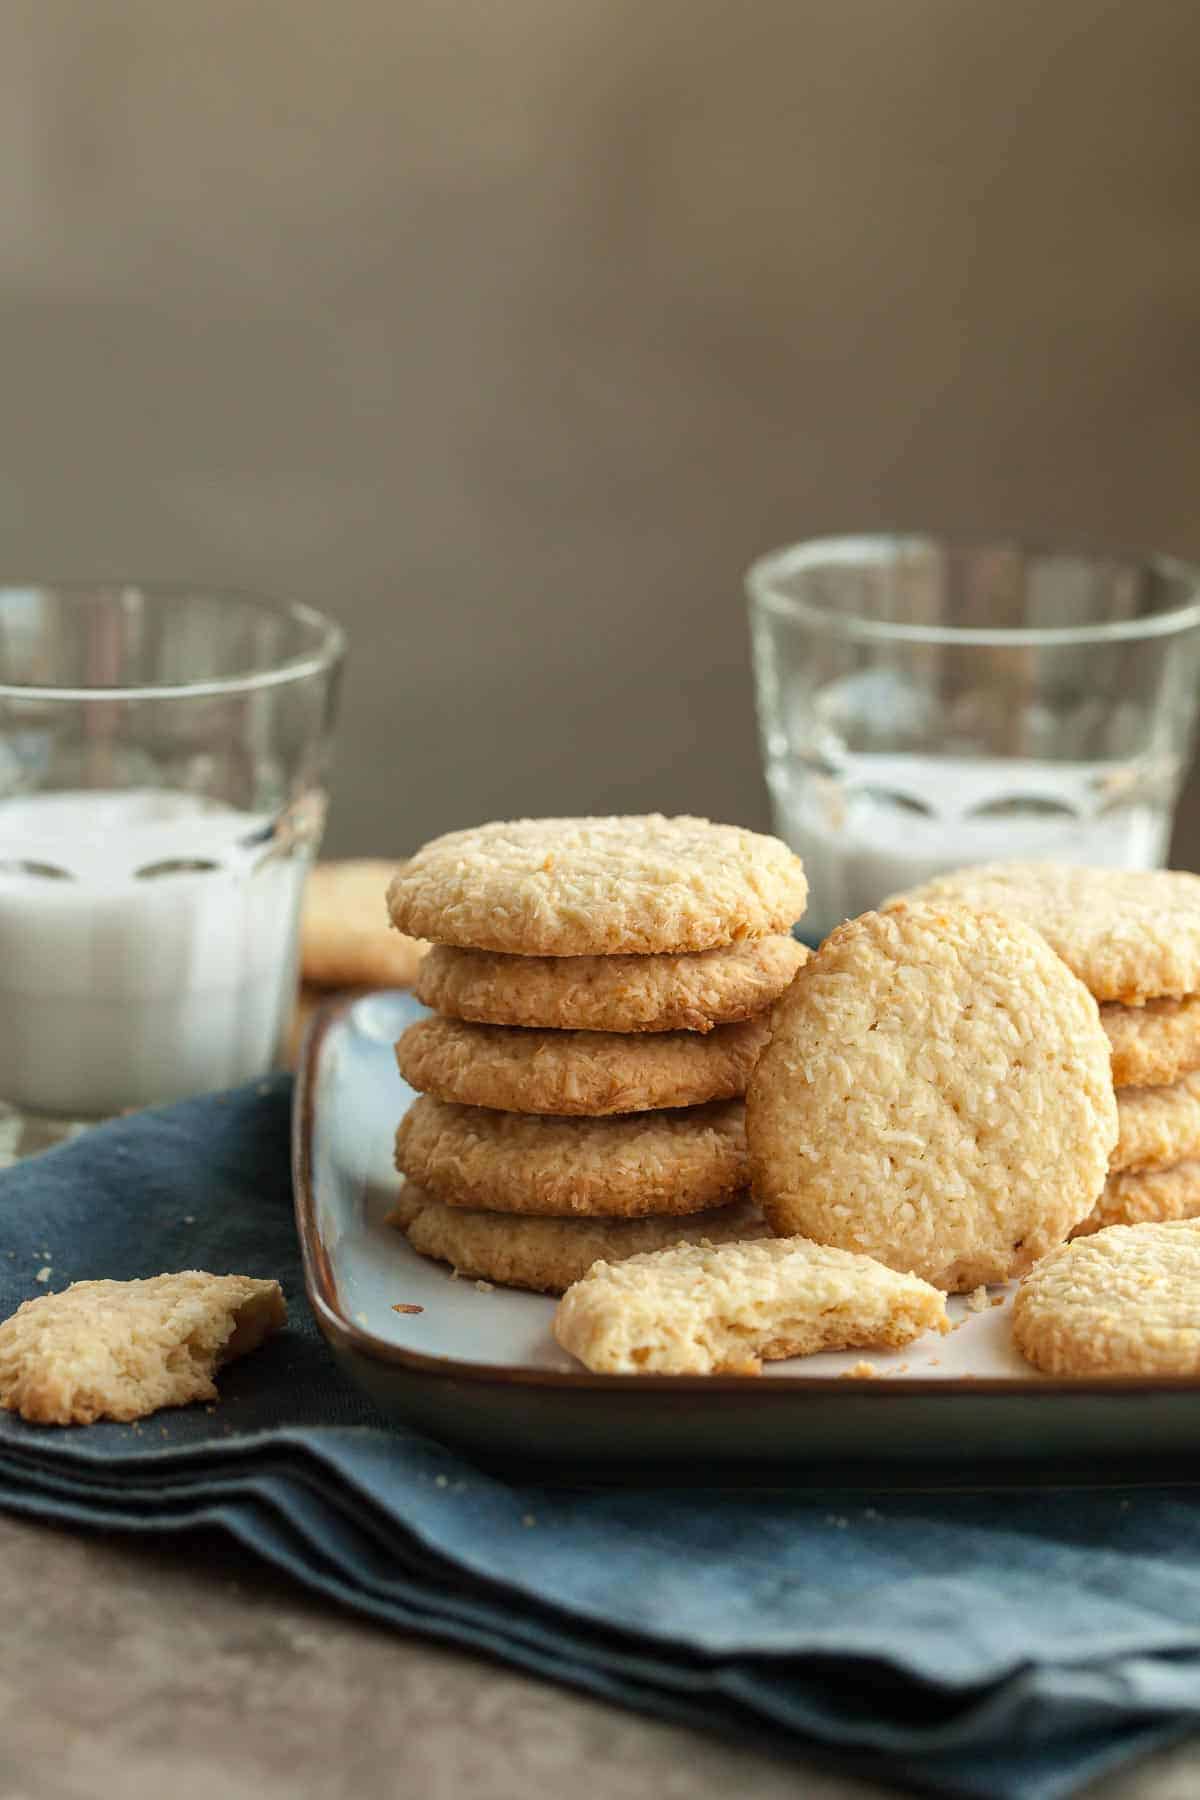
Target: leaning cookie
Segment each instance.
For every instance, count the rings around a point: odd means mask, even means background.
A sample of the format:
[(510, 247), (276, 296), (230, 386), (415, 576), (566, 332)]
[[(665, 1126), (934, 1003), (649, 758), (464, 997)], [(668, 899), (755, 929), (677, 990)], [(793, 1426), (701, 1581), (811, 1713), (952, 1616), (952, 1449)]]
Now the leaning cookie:
[(517, 1113), (598, 1116), (691, 1106), (744, 1095), (752, 1068), (770, 1032), (766, 1018), (723, 1027), (706, 1035), (689, 1032), (631, 1036), (613, 1033), (548, 1031), (472, 1024), (437, 1017), (422, 1020), (407, 1029), (395, 1047), (400, 1074), (414, 1088), (443, 1100)]
[(748, 1194), (731, 1204), (679, 1219), (656, 1217), (641, 1219), (571, 1218), (515, 1218), (510, 1214), (453, 1208), (406, 1182), (397, 1205), (386, 1221), (405, 1232), (412, 1248), (428, 1258), (449, 1263), (457, 1274), (522, 1289), (559, 1295), (599, 1260), (610, 1262), (683, 1243), (743, 1241), (770, 1235), (764, 1220)]
[(301, 915), (300, 949), (302, 981), (323, 988), (364, 988), (405, 987), (412, 983), (428, 946), (389, 928), (385, 897), (389, 882), (404, 865), (394, 861), (366, 859), (318, 863), (307, 877)]
[(670, 955), (518, 956), (435, 944), (420, 965), (415, 984), (416, 996), (439, 1014), (477, 1023), (550, 1029), (634, 1033), (680, 1030), (706, 1032), (718, 1025), (738, 1022), (764, 1012), (785, 989), (810, 952), (790, 935), (776, 934), (708, 951)]
[(773, 1037), (754, 1071), (746, 1101), (753, 1188), (773, 1229), (864, 1253), (952, 1292), (1010, 1279), (1058, 1243), (1092, 1210), (1103, 1188), (1117, 1127), (1108, 1045), (1093, 998), (1035, 931), (1020, 923), (946, 904), (864, 915), (835, 929), (772, 1011)]
[(1167, 1086), (1200, 1067), (1200, 993), (1185, 997), (1150, 1000), (1138, 1007), (1109, 1002), (1101, 1006), (1101, 1019), (1111, 1046), (1113, 1081), (1117, 1087)]
[(1200, 1217), (1200, 1160), (1192, 1159), (1165, 1168), (1110, 1175), (1093, 1211), (1073, 1232), (1074, 1237), (1084, 1236), (1114, 1224), (1162, 1223)]
[(930, 1329), (948, 1330), (944, 1295), (914, 1276), (901, 1274), (869, 1258), (793, 1237), (720, 1246), (689, 1245), (633, 1257), (618, 1264), (600, 1262), (566, 1293), (552, 1324), (557, 1341), (593, 1372), (611, 1374), (759, 1374), (763, 1361), (850, 1348), (900, 1347)]
[(1193, 1221), (1110, 1227), (1062, 1246), (1037, 1265), (1023, 1282), (1012, 1302), (1013, 1342), (1034, 1366), (1049, 1374), (1063, 1376), (1200, 1376), (1200, 1224)]
[(1160, 996), (1184, 996), (1200, 991), (1200, 876), (1182, 871), (1131, 871), (1103, 867), (1013, 863), (966, 867), (886, 901), (884, 911), (898, 905), (970, 905), (1035, 927), (1099, 1001), (1134, 1003)]
[(448, 1103), (423, 1095), (409, 1108), (396, 1135), (396, 1166), (412, 1180), (452, 1206), (535, 1215), (634, 1218), (654, 1214), (690, 1214), (730, 1202), (748, 1183), (743, 1101), (733, 1100), (693, 1108), (591, 1119), (528, 1116)]
[(0, 1326), (0, 1407), (36, 1423), (89, 1424), (103, 1418), (129, 1422), (164, 1408), (217, 1399), (214, 1373), (225, 1364), (253, 1350), (286, 1322), (286, 1308), (278, 1282), (187, 1271), (127, 1282), (104, 1280), (78, 1282), (61, 1292), (27, 1301)]
[(439, 943), (519, 955), (653, 954), (702, 951), (790, 929), (804, 910), (807, 888), (801, 860), (778, 839), (693, 817), (652, 816), (528, 819), (451, 833), (424, 846), (391, 881), (387, 903), (397, 929)]

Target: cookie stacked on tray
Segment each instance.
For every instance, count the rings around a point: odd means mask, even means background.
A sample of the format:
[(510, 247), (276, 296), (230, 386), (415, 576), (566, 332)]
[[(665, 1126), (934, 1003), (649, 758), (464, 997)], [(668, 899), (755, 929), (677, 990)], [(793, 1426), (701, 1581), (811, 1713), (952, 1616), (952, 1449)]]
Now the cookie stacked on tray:
[(778, 840), (704, 819), (651, 816), (501, 822), (439, 838), (419, 852), (391, 882), (387, 902), (394, 927), (434, 944), (421, 967), (415, 992), (436, 1014), (407, 1030), (396, 1047), (401, 1074), (420, 1094), (396, 1133), (396, 1162), (408, 1181), (392, 1219), (420, 1252), (450, 1262), (461, 1273), (546, 1292), (561, 1292), (599, 1258), (611, 1261), (682, 1242), (728, 1242), (763, 1234), (766, 1229), (748, 1197), (743, 1095), (766, 1036), (769, 1010), (807, 955), (789, 932), (805, 906), (806, 884), (800, 860)]
[(1100, 1017), (1110, 1046), (1112, 1078), (1117, 1091), (1119, 1131), (1104, 1189), (1094, 1209), (1074, 1231), (1080, 1237), (1110, 1225), (1179, 1220), (1200, 1216), (1200, 876), (1180, 871), (1132, 871), (1053, 865), (998, 864), (960, 870), (897, 898), (897, 903), (961, 903), (1032, 924), (1100, 1003)]

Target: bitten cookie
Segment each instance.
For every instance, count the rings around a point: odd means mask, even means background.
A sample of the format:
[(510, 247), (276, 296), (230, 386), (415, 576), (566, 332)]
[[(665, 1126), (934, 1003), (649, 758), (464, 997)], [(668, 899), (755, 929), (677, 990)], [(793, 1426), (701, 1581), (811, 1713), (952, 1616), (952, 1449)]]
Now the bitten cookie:
[(303, 981), (321, 987), (374, 988), (411, 985), (427, 946), (389, 928), (386, 901), (388, 883), (404, 865), (395, 861), (352, 860), (316, 864), (307, 878), (301, 916), (301, 971)]
[(1185, 997), (1149, 1000), (1139, 1007), (1107, 1002), (1101, 1008), (1101, 1020), (1111, 1045), (1113, 1082), (1118, 1088), (1169, 1085), (1200, 1066), (1200, 994)]
[(451, 833), (424, 846), (395, 876), (388, 891), (389, 912), (398, 929), (435, 942), (521, 955), (650, 954), (701, 951), (789, 929), (803, 911), (808, 889), (800, 860), (778, 839), (698, 818), (649, 816), (520, 820)]
[(1115, 1224), (1161, 1223), (1200, 1217), (1200, 1160), (1187, 1160), (1168, 1168), (1110, 1175), (1098, 1202), (1086, 1219), (1076, 1227), (1073, 1236), (1083, 1236)]
[(743, 1101), (716, 1102), (703, 1107), (590, 1120), (529, 1116), (453, 1104), (422, 1095), (408, 1110), (396, 1135), (396, 1164), (403, 1173), (451, 1206), (537, 1215), (629, 1217), (695, 1213), (730, 1200), (748, 1184)]
[(689, 1245), (637, 1256), (617, 1264), (600, 1261), (564, 1295), (552, 1324), (557, 1342), (594, 1372), (610, 1374), (759, 1374), (763, 1362), (831, 1349), (899, 1347), (932, 1328), (948, 1330), (943, 1294), (912, 1275), (902, 1275), (868, 1258), (793, 1237), (712, 1247)]
[(596, 1116), (687, 1106), (744, 1095), (751, 1070), (770, 1032), (765, 1017), (723, 1027), (707, 1035), (685, 1032), (630, 1037), (614, 1033), (550, 1031), (479, 1025), (434, 1017), (411, 1025), (395, 1047), (400, 1074), (412, 1087), (443, 1100), (519, 1113)]
[(453, 1208), (406, 1182), (403, 1195), (387, 1222), (406, 1232), (412, 1248), (424, 1256), (451, 1264), (457, 1274), (538, 1292), (560, 1295), (597, 1261), (618, 1262), (630, 1256), (689, 1242), (727, 1243), (769, 1236), (768, 1227), (748, 1194), (738, 1197), (732, 1204), (679, 1219), (656, 1217), (626, 1220), (552, 1217), (520, 1218), (507, 1214)]
[(1119, 1133), (1109, 1166), (1118, 1172), (1167, 1168), (1180, 1162), (1200, 1156), (1200, 1071), (1196, 1071), (1168, 1087), (1124, 1088), (1117, 1091)]
[(187, 1271), (127, 1282), (104, 1280), (78, 1282), (61, 1292), (27, 1301), (0, 1326), (0, 1407), (36, 1423), (89, 1424), (103, 1418), (131, 1422), (161, 1408), (217, 1399), (214, 1374), (221, 1365), (250, 1352), (286, 1322), (286, 1308), (278, 1282)]
[(679, 1030), (707, 1032), (717, 1025), (738, 1022), (763, 1012), (782, 993), (810, 952), (789, 935), (772, 935), (714, 950), (684, 954), (545, 957), (515, 956), (435, 944), (420, 966), (414, 987), (418, 998), (440, 1014), (478, 1023), (551, 1029), (637, 1033)]
[(773, 1010), (773, 1036), (752, 1077), (746, 1103), (753, 1188), (773, 1229), (872, 1255), (897, 1270), (909, 1270), (952, 1292), (1018, 1275), (1062, 1239), (1092, 1210), (1103, 1188), (1117, 1127), (1108, 1045), (1093, 998), (1028, 926), (959, 907), (928, 907), (864, 915), (834, 931)]
[(1200, 1376), (1200, 1223), (1175, 1222), (1110, 1227), (1054, 1250), (1026, 1278), (1011, 1303), (1014, 1342), (1029, 1361), (1048, 1374), (1066, 1376)]
[(1200, 876), (1178, 871), (1134, 871), (1055, 864), (995, 864), (964, 868), (885, 902), (885, 911), (897, 904), (970, 905), (1034, 926), (1098, 1000), (1130, 1003), (1160, 996), (1185, 996), (1200, 990)]

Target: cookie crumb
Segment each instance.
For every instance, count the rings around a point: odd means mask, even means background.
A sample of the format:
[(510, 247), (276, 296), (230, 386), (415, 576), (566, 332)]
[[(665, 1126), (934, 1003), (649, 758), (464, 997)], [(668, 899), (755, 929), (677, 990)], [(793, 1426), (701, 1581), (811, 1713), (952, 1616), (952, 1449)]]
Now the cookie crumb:
[(868, 1360), (859, 1360), (841, 1374), (843, 1379), (868, 1379), (875, 1378), (878, 1372), (875, 1364)]
[(980, 1284), (967, 1297), (966, 1306), (969, 1311), (975, 1313), (981, 1313), (988, 1309), (990, 1302), (985, 1284)]
[(1002, 1307), (1005, 1302), (1003, 1295), (992, 1296), (990, 1303), (992, 1307)]
[(477, 1279), (474, 1284), (476, 1291), (483, 1293), (489, 1293), (494, 1291), (494, 1284), (488, 1281), (481, 1279)]
[(448, 1477), (444, 1474), (438, 1474), (435, 1478), (435, 1485), (443, 1489), (449, 1486)]
[(423, 1313), (424, 1309), (422, 1305), (410, 1303), (393, 1303), (392, 1310), (400, 1314), (411, 1315), (418, 1315)]
[(34, 1278), (37, 1283), (44, 1285), (48, 1283), (51, 1277), (52, 1271), (49, 1265), (43, 1265), (36, 1273)]

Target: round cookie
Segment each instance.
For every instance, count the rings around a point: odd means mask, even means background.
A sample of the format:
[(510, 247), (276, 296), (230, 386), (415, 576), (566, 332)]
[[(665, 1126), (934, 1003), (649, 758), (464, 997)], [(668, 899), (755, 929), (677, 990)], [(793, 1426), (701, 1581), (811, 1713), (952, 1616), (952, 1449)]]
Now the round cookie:
[(836, 929), (773, 1010), (773, 1036), (752, 1077), (746, 1103), (753, 1189), (773, 1229), (873, 1256), (897, 1271), (909, 1271), (951, 1292), (1019, 1275), (1089, 1214), (1103, 1187), (1117, 1126), (1107, 1044), (1095, 1002), (1038, 935), (1022, 924), (948, 905), (865, 915)]
[(1200, 1373), (1200, 1223), (1178, 1222), (1109, 1227), (1056, 1249), (1027, 1276), (1011, 1303), (1015, 1344), (1032, 1364), (1048, 1374), (1071, 1376), (1194, 1376)]
[(743, 1101), (730, 1099), (703, 1107), (594, 1120), (530, 1116), (448, 1103), (423, 1095), (407, 1111), (396, 1137), (396, 1166), (411, 1179), (452, 1206), (535, 1215), (635, 1218), (653, 1214), (689, 1214), (726, 1202), (748, 1184)]
[(764, 1011), (784, 991), (810, 952), (789, 935), (772, 935), (708, 951), (680, 954), (555, 957), (520, 956), (434, 945), (417, 970), (416, 997), (440, 1014), (478, 1023), (550, 1029), (635, 1033), (683, 1030), (706, 1033), (715, 1025), (738, 1022)]
[(702, 1035), (686, 1031), (635, 1037), (605, 1032), (566, 1032), (471, 1024), (437, 1017), (422, 1020), (407, 1029), (395, 1047), (400, 1074), (414, 1088), (443, 1100), (517, 1113), (598, 1116), (689, 1106), (744, 1095), (751, 1071), (770, 1033), (769, 1018), (763, 1016)]
[(510, 1214), (452, 1208), (408, 1182), (389, 1221), (405, 1231), (414, 1250), (427, 1257), (451, 1264), (456, 1274), (493, 1281), (501, 1285), (558, 1295), (582, 1277), (595, 1261), (618, 1262), (634, 1255), (687, 1243), (743, 1241), (770, 1235), (763, 1217), (748, 1194), (739, 1195), (732, 1204), (677, 1219), (661, 1217), (630, 1219), (538, 1217), (519, 1219)]
[(522, 955), (568, 956), (701, 951), (789, 929), (803, 911), (808, 889), (800, 859), (776, 838), (687, 816), (670, 818), (656, 815), (498, 822), (444, 836), (425, 845), (393, 878), (387, 896), (392, 921), (399, 930), (440, 943)]
[(1151, 999), (1138, 1007), (1109, 1002), (1101, 1006), (1101, 1021), (1111, 1044), (1113, 1081), (1117, 1087), (1169, 1085), (1200, 1066), (1200, 993), (1180, 998)]
[(1093, 1211), (1074, 1231), (1073, 1237), (1084, 1236), (1114, 1224), (1160, 1223), (1200, 1217), (1200, 1160), (1187, 1160), (1165, 1169), (1111, 1175)]
[(962, 904), (1002, 914), (1035, 927), (1098, 1000), (1134, 1003), (1153, 997), (1190, 995), (1200, 989), (1200, 876), (1178, 871), (1136, 871), (1057, 864), (994, 864), (960, 869), (885, 902), (885, 911), (902, 904)]
[(302, 981), (319, 987), (374, 988), (411, 985), (427, 946), (389, 928), (385, 899), (389, 881), (405, 866), (397, 861), (365, 859), (317, 863), (307, 876), (299, 932)]
[(1194, 1071), (1169, 1086), (1121, 1088), (1117, 1092), (1119, 1135), (1109, 1165), (1114, 1172), (1138, 1171), (1167, 1168), (1200, 1155), (1200, 1071)]

